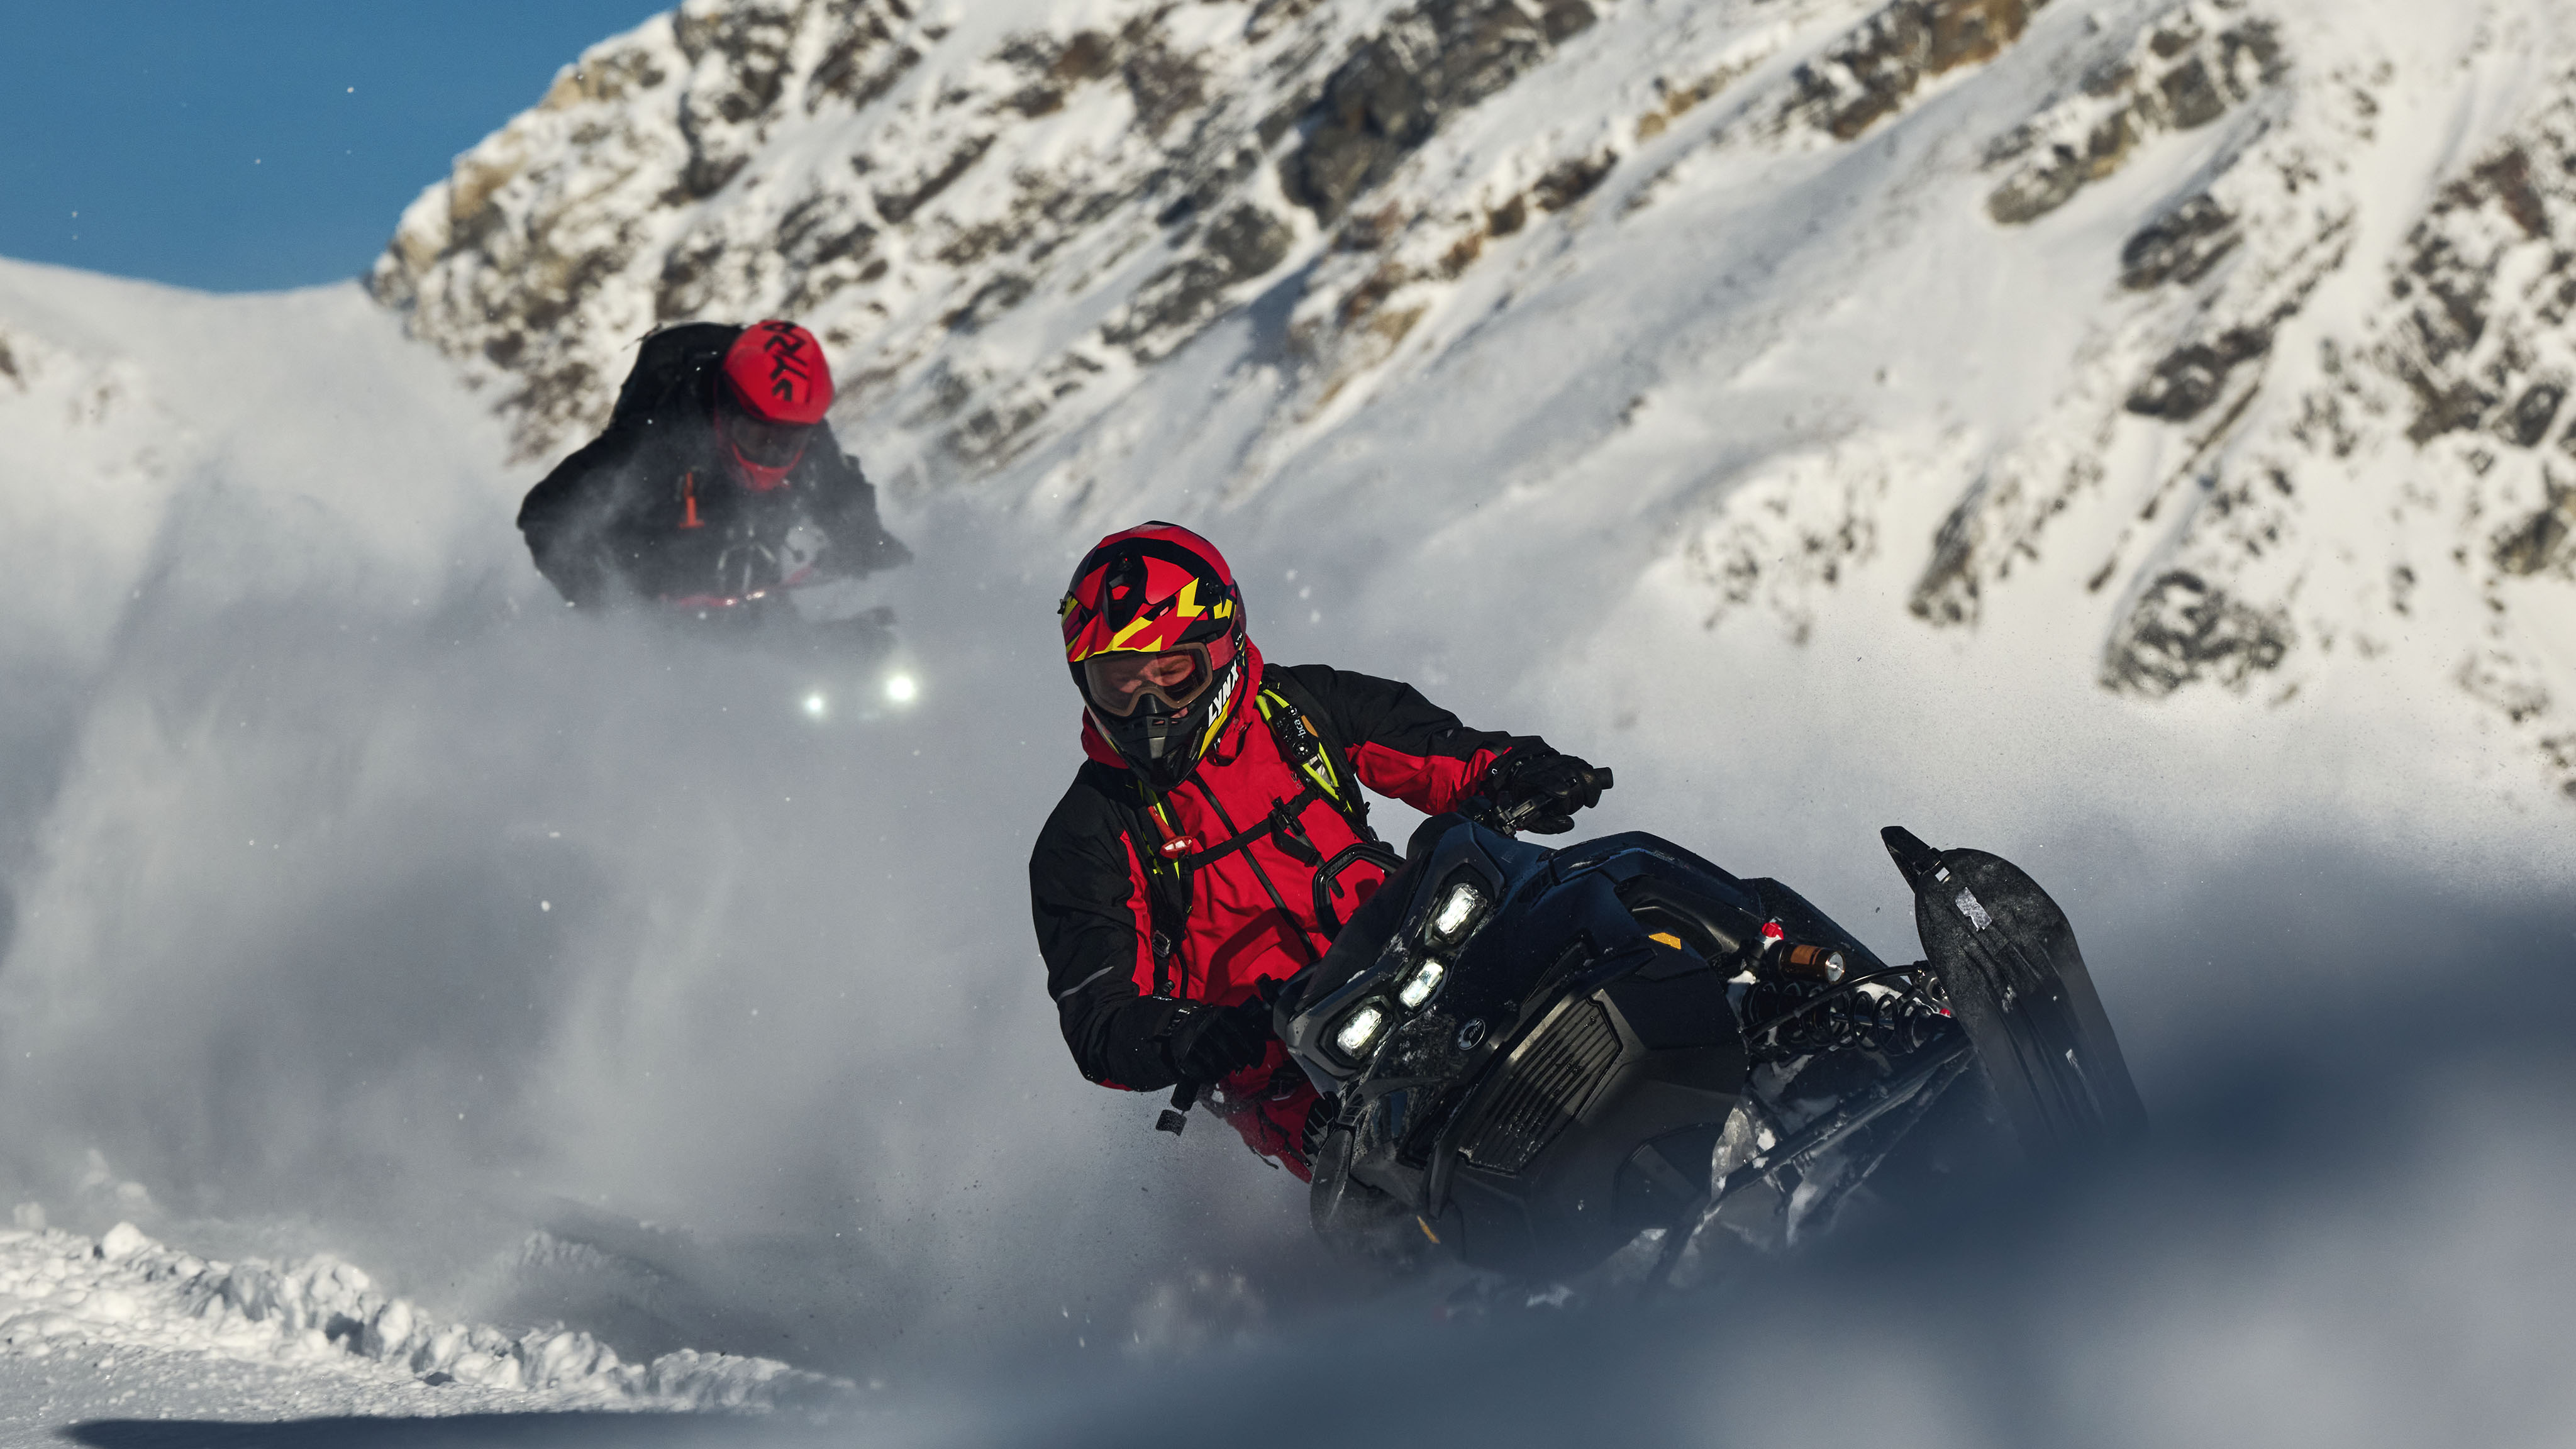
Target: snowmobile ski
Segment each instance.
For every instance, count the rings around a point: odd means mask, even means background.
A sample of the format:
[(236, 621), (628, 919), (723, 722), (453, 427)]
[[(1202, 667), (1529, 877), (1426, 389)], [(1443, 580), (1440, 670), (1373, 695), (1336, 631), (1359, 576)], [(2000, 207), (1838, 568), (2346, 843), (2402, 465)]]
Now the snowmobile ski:
[(2011, 862), (1973, 849), (1934, 850), (1903, 827), (1889, 826), (1881, 838), (1915, 895), (1917, 929), (1934, 975), (1975, 1048), (1998, 1104), (2027, 1156), (2036, 1162), (2066, 1161), (2138, 1138), (2146, 1131), (2146, 1115), (2067, 918), (2047, 893)]

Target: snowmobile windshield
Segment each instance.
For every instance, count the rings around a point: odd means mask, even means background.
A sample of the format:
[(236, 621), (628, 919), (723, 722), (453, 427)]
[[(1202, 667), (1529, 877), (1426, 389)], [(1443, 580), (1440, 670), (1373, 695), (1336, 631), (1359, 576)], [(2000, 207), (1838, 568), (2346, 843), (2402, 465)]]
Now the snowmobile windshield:
[(1155, 713), (1176, 714), (1185, 710), (1205, 692), (1214, 677), (1206, 644), (1194, 644), (1163, 653), (1113, 652), (1095, 655), (1083, 662), (1085, 686), (1094, 705), (1104, 713), (1119, 718), (1129, 717), (1150, 700), (1158, 706)]

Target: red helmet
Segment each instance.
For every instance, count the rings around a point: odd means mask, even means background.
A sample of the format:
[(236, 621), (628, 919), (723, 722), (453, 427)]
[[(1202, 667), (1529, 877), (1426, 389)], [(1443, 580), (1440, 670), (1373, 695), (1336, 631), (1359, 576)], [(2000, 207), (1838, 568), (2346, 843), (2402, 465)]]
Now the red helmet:
[(1068, 664), (1095, 727), (1148, 784), (1168, 792), (1186, 779), (1220, 732), (1241, 692), (1247, 647), (1240, 591), (1221, 553), (1203, 537), (1176, 525), (1156, 520), (1103, 538), (1081, 561), (1059, 611)]
[(726, 351), (722, 365), (722, 399), (716, 411), (717, 428), (755, 492), (776, 488), (797, 464), (834, 398), (834, 386), (820, 342), (803, 326), (772, 319), (747, 326)]
[(822, 422), (834, 398), (834, 384), (820, 343), (811, 332), (798, 324), (769, 319), (746, 327), (729, 348), (722, 367), (735, 399), (746, 415), (763, 421), (800, 427)]

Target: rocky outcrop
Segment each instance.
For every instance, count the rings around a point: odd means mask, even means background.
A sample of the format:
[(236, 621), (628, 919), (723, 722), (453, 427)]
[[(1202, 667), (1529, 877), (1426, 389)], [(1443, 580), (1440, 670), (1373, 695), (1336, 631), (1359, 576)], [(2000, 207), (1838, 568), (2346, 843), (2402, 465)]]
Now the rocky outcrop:
[[(2561, 783), (2576, 785), (2575, 754), (2538, 649), (2516, 624), (2518, 604), (2514, 581), (2576, 579), (2576, 422), (2567, 406), (2576, 368), (2565, 325), (2576, 308), (2576, 72), (2560, 78), (2502, 140), (2464, 157), (2417, 218), (2377, 223), (2403, 242), (2359, 270), (2355, 251), (2373, 194), (2357, 169), (2378, 139), (2393, 63), (2304, 78), (2281, 25), (2242, 2), (2188, 0), (2084, 71), (2072, 92), (2005, 137), (1988, 159), (2007, 173), (1987, 199), (1991, 218), (2011, 228), (2041, 224), (2081, 190), (2163, 145), (2200, 147), (2191, 181), (2128, 236), (2110, 276), (2128, 311), (2107, 326), (2049, 421), (1985, 467), (1932, 537), (1910, 606), (1932, 624), (1973, 625), (1995, 605), (2007, 577), (2048, 557), (2054, 536), (2124, 504), (2129, 513), (2085, 585), (2116, 608), (2100, 660), (2104, 687), (2153, 699), (2205, 685), (2287, 699), (2335, 652), (2374, 660), (2392, 649), (2391, 619), (2422, 621), (2432, 591), (2476, 598), (2476, 636), (2450, 675), (2461, 691), (2525, 734)], [(2392, 557), (2374, 558), (2351, 540), (2356, 497), (2397, 528)], [(2326, 286), (2362, 289), (2361, 324), (2309, 315)], [(2160, 433), (2146, 473), (2115, 461), (2140, 427)], [(2299, 381), (2286, 395), (2266, 393), (2284, 370)]]
[[(2528, 133), (2477, 164), (2445, 190), (2434, 210), (2412, 231), (2389, 293), (2404, 313), (2381, 352), (2381, 361), (2408, 387), (2414, 410), (2406, 435), (2418, 445), (2448, 434), (2482, 430), (2516, 448), (2535, 448), (2550, 438), (2576, 370), (2576, 350), (2563, 337), (2576, 298), (2576, 176), (2576, 106), (2564, 106), (2541, 118)], [(2576, 453), (2576, 432), (2561, 441)]]
[[(1611, 85), (1543, 133), (1479, 159), (1474, 171), (1406, 180), (1435, 136), (1598, 31), (1618, 0), (1428, 0), (1378, 11), (1283, 0), (1221, 6), (1116, 0), (1073, 30), (1012, 29), (904, 0), (694, 0), (586, 54), (536, 107), (476, 148), (412, 208), (370, 280), (377, 295), (489, 387), (531, 457), (563, 446), (601, 419), (637, 335), (682, 319), (793, 312), (824, 336), (856, 408), (938, 433), (909, 470), (922, 479), (971, 476), (1079, 423), (1213, 322), (1275, 285), (1306, 410), (1326, 407), (1395, 353), (1429, 309), (1414, 293), (1451, 282), (1542, 221), (1576, 211), (1616, 173), (1629, 134), (1650, 138), (1754, 62), (1667, 77), (1652, 46), (1634, 52), (1663, 101), (1641, 118)], [(1895, 111), (1924, 80), (1988, 59), (2021, 33), (2038, 0), (1899, 0), (1870, 13), (1793, 74), (1773, 106), (1846, 136)]]
[[(1674, 546), (1713, 623), (1764, 615), (1804, 639), (1855, 574), (1892, 566), (1911, 627), (1975, 629), (2020, 603), (2025, 578), (2073, 590), (2103, 688), (2148, 699), (2207, 688), (2281, 702), (2332, 659), (2378, 659), (2472, 592), (2477, 636), (2436, 671), (2540, 743), (2575, 740), (2537, 649), (2515, 632), (2524, 592), (2576, 580), (2575, 284), (2573, 79), (2479, 90), (2474, 143), (2437, 164), (2410, 150), (2453, 122), (2390, 111), (2464, 81), (2354, 40), (2299, 0), (1775, 0), (1716, 8), (1609, 0), (1103, 1), (1079, 11), (871, 0), (694, 1), (593, 53), (413, 208), (374, 277), (377, 293), (487, 385), (531, 455), (564, 445), (601, 416), (638, 334), (687, 317), (794, 313), (825, 336), (873, 467), (898, 489), (1003, 477), (1046, 498), (1091, 499), (1137, 437), (1198, 439), (1206, 398), (1252, 387), (1220, 444), (1239, 499), (1410, 376), (1551, 365), (1477, 353), (1477, 335), (1552, 288), (1609, 300), (1623, 281), (1582, 270), (1621, 235), (1663, 238), (1639, 270), (1672, 279), (1674, 315), (1725, 320), (1548, 383), (1580, 423), (1564, 457), (1631, 444), (1660, 469), (1672, 442), (1630, 422), (1675, 401), (1717, 445)], [(1843, 294), (1847, 278), (1904, 255), (1924, 227), (1959, 228), (1907, 286), (1978, 276), (2010, 314), (2024, 253), (2097, 288), (2062, 305), (2083, 335), (1990, 436), (1948, 377), (1894, 385), (1853, 379), (1832, 404), (1773, 397), (1821, 386), (1802, 347), (1865, 316), (1836, 365), (1868, 357), (1912, 296)], [(1696, 399), (1669, 395), (1681, 355), (1731, 359)], [(2429, 34), (2396, 0), (2371, 0), (2371, 35)], [(2543, 44), (2537, 9), (2461, 45)], [(1705, 272), (1665, 261), (1704, 247), (1728, 260)], [(1830, 236), (1848, 253), (1817, 266), (1800, 251)], [(1162, 388), (1186, 351), (1209, 370)], [(2389, 180), (2443, 167), (2432, 193)]]
[(2189, 286), (2201, 281), (2244, 240), (2239, 220), (2205, 192), (2188, 199), (2135, 234), (2122, 249), (2120, 285), (2129, 291), (2149, 291), (2166, 285)]
[(2156, 697), (2167, 695), (2204, 678), (2241, 691), (2256, 675), (2279, 668), (2294, 641), (2286, 610), (2260, 608), (2237, 601), (2188, 570), (2175, 570), (2158, 577), (2144, 591), (2121, 630), (2121, 645), (2106, 656), (2103, 682), (2111, 688)]
[(1313, 110), (1303, 119), (1304, 139), (1280, 164), (1283, 193), (1328, 224), (1345, 214), (1354, 198), (1387, 179), (1404, 157), (1432, 134), (1443, 116), (1478, 104), (1545, 59), (1556, 43), (1591, 26), (1597, 17), (1589, 0), (1547, 0), (1532, 6), (1513, 0), (1435, 0), (1393, 22), (1363, 44), (1329, 77)]
[[(1129, 0), (1089, 29), (988, 34), (902, 0), (696, 0), (582, 57), (538, 106), (460, 160), (451, 178), (416, 202), (370, 279), (376, 295), (493, 387), (527, 455), (559, 448), (602, 417), (636, 335), (680, 320), (788, 312), (818, 327), (859, 404), (941, 429), (926, 469), (987, 466), (1023, 448), (1064, 400), (1121, 376), (1113, 358), (1150, 365), (1231, 309), (1391, 177), (1440, 124), (1509, 86), (1598, 19), (1593, 0), (1436, 0), (1356, 32), (1332, 8), (1269, 0), (1220, 25), (1205, 8)], [(1546, 212), (1573, 204), (1607, 172), (1610, 159), (1584, 154), (1544, 172), (1524, 204)], [(1100, 319), (1078, 336), (1005, 338), (1012, 316), (1041, 299)], [(1333, 301), (1323, 312), (1358, 324), (1375, 309)]]
[(2048, 0), (1895, 0), (1796, 74), (1791, 113), (1840, 140), (1851, 140), (1899, 110), (1923, 83), (1960, 68), (1988, 61), (2020, 37), (2033, 16)]
[(2158, 134), (2205, 128), (2281, 80), (2287, 61), (2273, 21), (2248, 13), (2247, 0), (2194, 0), (2176, 7), (2150, 26), (2125, 54), (2101, 59), (2085, 73), (2077, 90), (1996, 141), (1988, 150), (1987, 165), (2007, 173), (1988, 198), (1988, 213), (2005, 225), (2028, 224), (2060, 208), (2082, 189), (2119, 171), (2140, 145)]

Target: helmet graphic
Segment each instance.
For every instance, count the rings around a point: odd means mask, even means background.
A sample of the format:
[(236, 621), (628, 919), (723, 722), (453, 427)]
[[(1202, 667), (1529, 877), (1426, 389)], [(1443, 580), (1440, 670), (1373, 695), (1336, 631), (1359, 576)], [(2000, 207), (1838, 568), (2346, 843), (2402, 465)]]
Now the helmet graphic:
[(1239, 694), (1246, 656), (1241, 594), (1221, 553), (1205, 539), (1177, 525), (1155, 521), (1103, 538), (1079, 564), (1060, 610), (1067, 661), (1094, 726), (1153, 789), (1169, 791), (1186, 779), (1221, 731)]
[(820, 342), (806, 328), (789, 322), (768, 319), (745, 328), (724, 355), (716, 418), (717, 428), (755, 491), (774, 489), (797, 464), (834, 398), (834, 386)]

